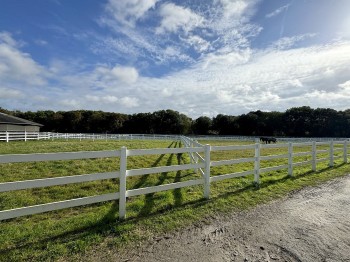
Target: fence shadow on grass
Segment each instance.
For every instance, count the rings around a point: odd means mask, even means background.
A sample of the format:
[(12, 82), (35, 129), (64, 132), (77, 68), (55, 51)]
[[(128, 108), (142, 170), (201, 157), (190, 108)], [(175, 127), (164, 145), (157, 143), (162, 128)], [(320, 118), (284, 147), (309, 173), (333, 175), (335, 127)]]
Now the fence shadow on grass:
[[(154, 208), (155, 202), (155, 193), (149, 193), (151, 194), (146, 194), (145, 197), (144, 205), (139, 213), (139, 215), (144, 216), (148, 214), (152, 213), (152, 209)], [(177, 189), (173, 190), (174, 193), (175, 205), (180, 205), (182, 202), (183, 197), (181, 191), (181, 189)], [(169, 172), (162, 172), (159, 177), (157, 183), (156, 181), (155, 186), (158, 186), (163, 184), (169, 177)], [(171, 154), (168, 159), (166, 165), (167, 166), (168, 166), (172, 165), (175, 154)], [(175, 177), (174, 182), (180, 182), (181, 180), (181, 171), (177, 171)], [(181, 154), (176, 154), (177, 156), (177, 164), (179, 165), (181, 164), (181, 160), (182, 154), (180, 153)], [(177, 141), (174, 146), (174, 148), (176, 148), (178, 144), (177, 145)], [(166, 208), (169, 209), (169, 207)]]
[[(183, 201), (183, 196), (181, 192), (181, 188), (178, 188), (173, 190), (173, 194), (175, 202), (174, 203), (175, 206), (181, 205)], [(174, 181), (176, 183), (181, 181), (181, 172), (180, 170), (176, 172), (176, 175)], [(177, 155), (177, 164), (180, 165), (183, 159), (182, 157), (182, 153), (178, 154)]]
[[(133, 186), (133, 189), (135, 189), (139, 188), (145, 184), (150, 175), (151, 174), (145, 174), (147, 175), (142, 175), (138, 182)], [(156, 167), (164, 157), (165, 155), (166, 154), (161, 154), (157, 159), (151, 166), (152, 167)], [(176, 147), (177, 143), (176, 141), (172, 141), (170, 145), (166, 148), (171, 148), (174, 144), (174, 148)]]
[[(124, 221), (117, 221), (119, 205), (118, 206), (118, 201), (114, 201), (109, 210), (104, 216), (103, 218), (93, 225), (82, 226), (74, 230), (48, 237), (44, 237), (35, 241), (29, 241), (21, 244), (17, 243), (13, 246), (4, 249), (0, 249), (0, 253), (6, 256), (12, 252), (18, 252), (22, 249), (28, 248), (29, 249), (40, 249), (44, 250), (49, 243), (62, 244), (72, 241), (79, 240), (86, 237), (87, 239), (96, 234), (100, 234), (105, 236), (110, 235), (118, 236), (122, 234), (126, 231), (122, 226), (141, 222), (150, 218), (155, 217), (170, 210), (175, 210), (190, 208), (194, 209), (207, 204), (220, 198), (228, 198), (235, 195), (238, 195), (250, 190), (258, 190), (276, 184), (282, 183), (288, 180), (298, 180), (308, 176), (315, 175), (332, 169), (341, 167), (345, 165), (345, 163), (341, 163), (332, 167), (327, 167), (314, 171), (307, 171), (291, 177), (287, 175), (279, 179), (263, 181), (258, 188), (252, 183), (246, 186), (233, 191), (229, 191), (218, 195), (208, 200), (203, 198), (183, 203), (183, 198), (180, 189), (173, 190), (175, 205), (162, 207), (152, 212), (152, 208), (154, 204), (154, 200), (151, 194), (145, 198), (145, 205), (142, 211), (135, 217), (131, 217)], [(167, 174), (162, 174), (157, 184), (161, 184), (167, 178)], [(174, 181), (179, 182), (182, 178), (180, 171), (176, 173)], [(179, 164), (184, 160), (182, 154), (177, 154), (177, 161)], [(168, 163), (172, 162), (174, 155), (169, 157)]]

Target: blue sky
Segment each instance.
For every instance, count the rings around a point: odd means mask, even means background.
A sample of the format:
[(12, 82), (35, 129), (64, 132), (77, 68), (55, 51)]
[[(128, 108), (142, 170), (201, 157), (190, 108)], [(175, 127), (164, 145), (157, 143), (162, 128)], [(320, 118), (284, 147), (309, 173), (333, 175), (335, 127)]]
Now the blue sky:
[(30, 0), (1, 0), (0, 8), (0, 106), (7, 109), (30, 110), (63, 110), (86, 109), (125, 113), (150, 112), (162, 109), (174, 109), (195, 118), (202, 115), (214, 116), (220, 113), (235, 115), (255, 110), (282, 111), (294, 106), (328, 107), (340, 110), (350, 108), (348, 101), (350, 94), (350, 2), (346, 0), (195, 0), (181, 1), (145, 0)]

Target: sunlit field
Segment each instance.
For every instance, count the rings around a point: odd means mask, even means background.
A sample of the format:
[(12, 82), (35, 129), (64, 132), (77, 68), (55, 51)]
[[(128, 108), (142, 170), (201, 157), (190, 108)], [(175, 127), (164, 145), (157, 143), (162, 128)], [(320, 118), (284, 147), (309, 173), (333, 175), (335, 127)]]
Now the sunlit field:
[[(0, 260), (5, 261), (30, 260), (52, 260), (63, 256), (72, 259), (81, 256), (94, 245), (105, 244), (123, 248), (152, 236), (187, 226), (211, 216), (249, 208), (285, 195), (306, 186), (314, 185), (349, 172), (350, 165), (342, 163), (342, 159), (337, 159), (333, 168), (329, 168), (326, 161), (318, 164), (316, 173), (311, 171), (311, 165), (295, 167), (293, 171), (293, 177), (288, 177), (287, 169), (261, 174), (261, 184), (257, 187), (253, 182), (253, 175), (211, 183), (211, 200), (203, 199), (203, 186), (195, 186), (128, 198), (127, 203), (127, 220), (118, 221), (118, 202), (108, 202), (50, 212), (42, 214), (27, 216), (0, 222)], [(0, 164), (0, 182), (6, 182), (104, 172), (119, 171), (119, 158), (103, 158), (97, 159)], [(0, 193), (0, 210), (4, 210), (82, 197), (118, 192), (118, 179), (106, 180)], [(0, 143), (0, 154), (13, 154), (113, 150), (125, 146), (129, 149), (168, 148), (183, 147), (180, 141), (62, 141), (40, 141)], [(201, 178), (200, 173), (193, 170), (188, 170), (132, 177), (127, 179), (127, 189), (133, 189), (171, 183)], [(160, 155), (128, 157), (127, 169), (191, 163), (188, 154), (165, 154)], [(211, 152), (211, 161), (254, 157), (254, 150)], [(242, 163), (234, 165), (211, 168), (211, 176), (254, 169), (254, 163)], [(261, 168), (289, 163), (287, 159), (261, 161)], [(250, 142), (222, 141), (199, 141), (203, 144), (220, 145), (246, 144)], [(262, 149), (261, 155), (287, 154), (287, 147), (280, 149)], [(294, 148), (294, 152), (311, 151), (311, 146)], [(294, 162), (310, 160), (311, 156), (294, 157)], [(319, 154), (317, 158), (325, 158), (327, 154)], [(342, 155), (341, 151), (337, 152), (338, 156)], [(327, 148), (321, 146), (317, 149)]]

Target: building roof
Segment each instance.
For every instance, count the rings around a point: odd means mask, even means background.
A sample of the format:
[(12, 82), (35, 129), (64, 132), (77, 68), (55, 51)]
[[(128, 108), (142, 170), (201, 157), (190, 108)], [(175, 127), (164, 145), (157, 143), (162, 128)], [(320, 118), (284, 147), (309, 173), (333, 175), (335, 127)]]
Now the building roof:
[(20, 125), (24, 126), (22, 125), (28, 126), (26, 125), (35, 126), (44, 126), (41, 124), (30, 121), (17, 117), (5, 114), (0, 112), (0, 124), (5, 124)]

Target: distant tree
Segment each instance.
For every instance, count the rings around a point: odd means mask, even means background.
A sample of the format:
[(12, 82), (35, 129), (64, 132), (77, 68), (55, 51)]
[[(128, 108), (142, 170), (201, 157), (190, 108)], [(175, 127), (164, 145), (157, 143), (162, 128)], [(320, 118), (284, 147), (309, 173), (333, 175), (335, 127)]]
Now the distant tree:
[(60, 112), (55, 112), (55, 115), (54, 113), (52, 121), (54, 125), (54, 127), (52, 130), (48, 130), (46, 131), (55, 132), (66, 132), (64, 131), (68, 129), (63, 125), (63, 118), (64, 120), (63, 112), (62, 112), (58, 111)]
[[(241, 135), (257, 135), (259, 134), (258, 125), (258, 119), (259, 119), (258, 115), (253, 112), (249, 112), (251, 113), (241, 115), (237, 117), (236, 121), (239, 127), (239, 131), (238, 134)], [(261, 127), (263, 124), (260, 123)]]
[(206, 116), (202, 116), (198, 118), (193, 122), (192, 128), (194, 133), (200, 135), (205, 135), (209, 134), (210, 131), (212, 127), (212, 119)]
[(42, 131), (59, 132), (114, 133), (177, 134), (188, 134), (192, 132), (196, 134), (242, 135), (287, 136), (306, 137), (350, 137), (350, 109), (343, 111), (338, 111), (328, 108), (321, 108), (313, 109), (307, 106), (290, 108), (284, 112), (264, 112), (259, 110), (236, 116), (219, 114), (212, 119), (206, 116), (202, 116), (193, 121), (190, 117), (173, 110), (161, 110), (150, 113), (141, 113), (130, 115), (109, 112), (85, 110), (65, 111), (60, 111), (56, 112), (48, 110), (33, 112), (10, 111), (0, 107), (0, 111), (9, 114), (42, 124), (43, 124)]
[(227, 115), (220, 114), (213, 118), (212, 124), (213, 130), (217, 132), (220, 135), (231, 135), (235, 133), (235, 128), (237, 127), (235, 124), (235, 118), (236, 117)]
[(185, 134), (189, 132), (191, 127), (191, 122), (192, 120), (188, 117), (176, 111), (167, 109), (169, 110), (163, 110), (157, 111), (152, 114), (154, 123), (154, 129), (155, 133), (164, 134)]
[(0, 112), (3, 113), (10, 115), (14, 114), (12, 113), (14, 112), (5, 109), (1, 107), (0, 108)]
[(154, 124), (153, 117), (151, 113), (137, 113), (139, 114), (134, 114), (129, 116), (125, 122), (123, 127), (122, 129), (124, 133), (147, 134), (153, 134), (154, 132)]
[(265, 127), (264, 133), (260, 135), (273, 136), (283, 136), (285, 135), (283, 127), (283, 119), (284, 113), (273, 111), (271, 112), (266, 113), (266, 117), (264, 121), (266, 126)]
[(106, 120), (107, 130), (110, 133), (120, 133), (122, 132), (125, 121), (128, 119), (128, 116), (124, 114), (114, 113), (108, 113), (105, 120)]
[(289, 136), (303, 137), (307, 137), (311, 136), (311, 130), (313, 119), (313, 111), (315, 111), (308, 106), (304, 106), (302, 107), (295, 107), (287, 110), (285, 113), (283, 118), (285, 134)]

